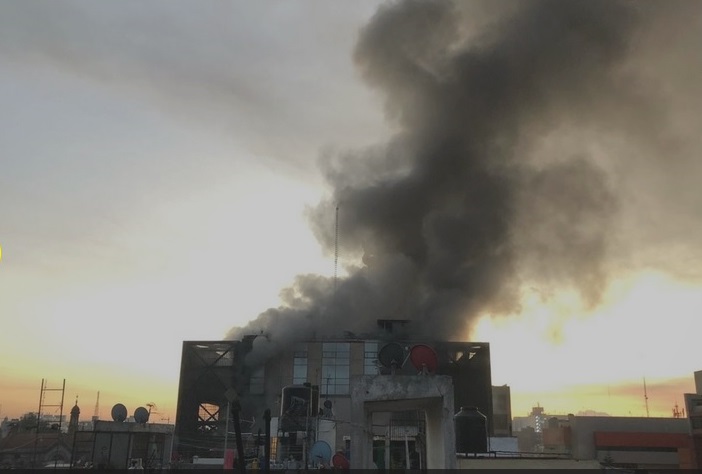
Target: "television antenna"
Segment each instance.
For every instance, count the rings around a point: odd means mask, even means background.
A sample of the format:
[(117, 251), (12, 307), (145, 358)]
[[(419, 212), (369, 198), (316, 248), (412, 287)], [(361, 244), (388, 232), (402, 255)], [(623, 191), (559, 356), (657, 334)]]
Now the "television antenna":
[(338, 258), (339, 253), (338, 250), (339, 222), (339, 206), (337, 203), (335, 210), (335, 238), (334, 247), (334, 270), (333, 283), (334, 295), (336, 294), (337, 286), (337, 280)]
[(98, 391), (97, 394), (95, 406), (93, 416), (93, 420), (98, 420), (99, 418), (99, 407), (100, 395), (100, 391)]

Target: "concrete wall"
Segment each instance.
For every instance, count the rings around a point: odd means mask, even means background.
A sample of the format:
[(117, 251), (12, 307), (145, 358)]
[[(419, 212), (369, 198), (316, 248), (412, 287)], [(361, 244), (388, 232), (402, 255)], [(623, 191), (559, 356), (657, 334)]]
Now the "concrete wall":
[(171, 460), (171, 444), (173, 436), (173, 426), (162, 424), (121, 423), (101, 420), (95, 423), (93, 455), (92, 461), (96, 466), (106, 462), (116, 469), (126, 469), (130, 458), (137, 457), (145, 460), (151, 456), (162, 465), (166, 465)]
[(612, 450), (606, 452), (598, 451), (596, 456), (598, 461), (605, 462), (609, 459), (613, 460), (617, 463), (622, 464), (622, 463), (636, 465), (641, 469), (648, 468), (659, 468), (674, 469), (678, 467), (680, 463), (680, 457), (678, 452), (655, 452)]
[(457, 463), (457, 469), (473, 469), (477, 470), (494, 469), (515, 469), (524, 470), (557, 469), (561, 470), (580, 469), (602, 470), (599, 461), (580, 461), (565, 459), (538, 459), (516, 458), (458, 458)]
[(351, 399), (347, 397), (332, 397), (334, 418), (336, 423), (336, 446), (332, 445), (332, 449), (336, 451), (344, 449), (344, 436), (350, 436), (352, 432), (351, 424), (348, 421), (353, 420), (351, 412)]
[(427, 469), (455, 469), (455, 440), (453, 420), (454, 407), (452, 378), (448, 376), (426, 375), (379, 375), (355, 377), (351, 380), (351, 419), (357, 423), (351, 424), (352, 440), (356, 447), (351, 462), (352, 469), (374, 469), (372, 454), (372, 413), (377, 412), (419, 410), (424, 411), (426, 419)]

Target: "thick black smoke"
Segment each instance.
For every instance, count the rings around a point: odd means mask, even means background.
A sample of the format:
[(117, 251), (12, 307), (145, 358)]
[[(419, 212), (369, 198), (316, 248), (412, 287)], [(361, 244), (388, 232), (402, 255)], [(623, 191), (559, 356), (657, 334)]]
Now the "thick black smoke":
[(611, 269), (622, 202), (617, 171), (631, 163), (631, 157), (660, 147), (659, 133), (667, 121), (665, 108), (641, 75), (649, 60), (646, 38), (664, 9), (699, 11), (699, 3), (655, 3), (608, 0), (527, 0), (462, 3), (411, 1), (384, 5), (362, 31), (353, 57), (365, 81), (383, 96), (386, 113), (397, 131), (387, 144), (326, 157), (321, 166), (333, 193), (310, 212), (311, 223), (322, 245), (333, 252), (335, 207), (339, 205), (339, 245), (343, 256), (357, 256), (361, 262), (334, 286), (332, 279), (311, 275), (301, 276), (283, 294), (285, 306), (268, 310), (246, 326), (232, 331), (230, 336), (263, 331), (270, 337), (258, 349), (271, 350), (296, 338), (373, 331), (377, 319), (410, 319), (417, 334), (452, 339), (464, 338), (478, 315), (518, 313), (522, 286), (576, 289), (587, 304), (597, 304)]

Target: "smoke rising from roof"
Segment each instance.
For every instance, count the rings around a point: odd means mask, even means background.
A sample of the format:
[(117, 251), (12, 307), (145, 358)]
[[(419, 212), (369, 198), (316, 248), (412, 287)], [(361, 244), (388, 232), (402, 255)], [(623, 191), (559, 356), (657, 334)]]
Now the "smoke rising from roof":
[[(396, 133), (386, 144), (323, 157), (320, 167), (333, 192), (308, 214), (317, 238), (330, 253), (335, 249), (334, 210), (339, 205), (340, 253), (357, 257), (363, 264), (349, 265), (349, 276), (339, 280), (335, 295), (331, 278), (304, 274), (282, 293), (284, 306), (267, 310), (245, 327), (232, 329), (229, 338), (264, 331), (269, 337), (257, 346), (263, 353), (296, 338), (373, 331), (377, 319), (411, 319), (418, 334), (450, 339), (463, 337), (479, 315), (519, 313), (520, 293), (525, 284), (542, 288), (546, 294), (559, 289), (576, 289), (586, 304), (597, 305), (613, 271), (646, 263), (660, 236), (654, 229), (650, 239), (640, 237), (645, 214), (634, 199), (645, 185), (650, 196), (666, 196), (655, 210), (667, 219), (669, 209), (693, 213), (695, 201), (687, 194), (665, 194), (673, 179), (700, 175), (700, 166), (693, 153), (700, 148), (689, 121), (699, 123), (700, 108), (689, 112), (685, 123), (673, 120), (682, 95), (692, 94), (692, 105), (699, 105), (698, 86), (683, 75), (702, 71), (699, 58), (693, 58), (694, 36), (684, 29), (700, 32), (699, 2), (657, 3), (608, 0), (530, 0), (522, 2), (478, 2), (455, 4), (448, 2), (408, 1), (384, 5), (360, 33), (353, 59), (366, 82), (379, 92)], [(688, 249), (702, 234), (699, 216), (692, 233), (680, 248)], [(669, 181), (659, 177), (662, 170), (670, 171)], [(657, 70), (658, 61), (667, 61), (665, 70)], [(676, 271), (674, 258), (665, 270)], [(670, 36), (678, 28), (685, 32)]]

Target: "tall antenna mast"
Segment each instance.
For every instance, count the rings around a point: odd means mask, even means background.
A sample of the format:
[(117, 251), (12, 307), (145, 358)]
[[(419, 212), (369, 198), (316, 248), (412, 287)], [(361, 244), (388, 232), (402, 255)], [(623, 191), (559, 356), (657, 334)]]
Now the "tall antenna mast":
[(337, 279), (338, 257), (338, 240), (339, 218), (338, 220), (339, 212), (339, 205), (337, 204), (335, 211), (335, 245), (334, 268), (334, 281), (333, 279), (334, 287), (334, 294), (336, 294), (337, 284)]
[[(48, 388), (48, 380), (42, 378), (41, 388), (39, 408), (37, 414), (37, 422), (35, 436), (32, 463), (32, 467), (36, 466), (37, 460), (37, 451), (39, 440), (41, 436), (40, 432), (42, 427), (41, 422), (43, 413), (45, 416), (45, 408), (53, 408), (58, 409), (59, 413), (58, 424), (58, 432), (61, 433), (61, 425), (63, 418), (63, 409), (65, 390), (66, 380), (63, 378), (62, 388)], [(48, 405), (46, 402), (46, 392), (60, 392), (60, 402), (56, 404), (57, 395), (52, 396), (52, 399)]]
[(646, 384), (645, 376), (643, 379), (644, 395), (645, 400), (646, 416), (649, 417), (650, 417), (649, 411), (648, 398)]

